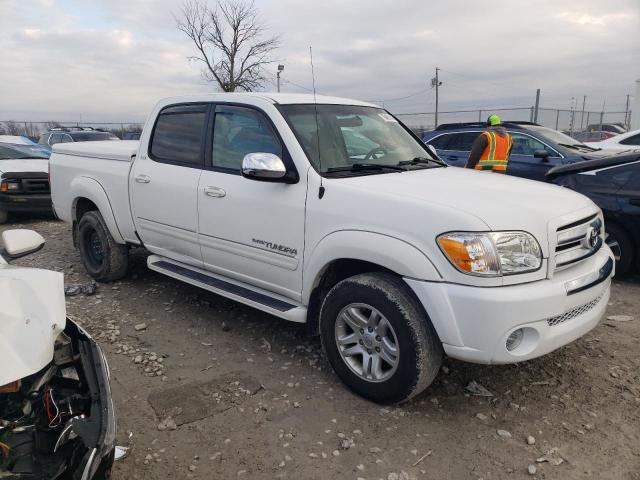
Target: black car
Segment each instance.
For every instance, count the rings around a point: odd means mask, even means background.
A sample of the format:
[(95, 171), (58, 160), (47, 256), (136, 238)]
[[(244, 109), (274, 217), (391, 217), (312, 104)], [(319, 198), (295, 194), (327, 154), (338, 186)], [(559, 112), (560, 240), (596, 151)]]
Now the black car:
[(602, 209), (605, 219), (606, 240), (616, 257), (616, 276), (623, 276), (635, 266), (640, 269), (640, 155), (636, 153), (630, 154), (626, 153), (596, 160), (586, 161), (576, 164), (556, 167), (548, 172), (547, 179), (555, 184), (570, 188), (589, 197)]
[[(515, 176), (544, 181), (546, 173), (553, 167), (603, 157), (599, 149), (584, 144), (560, 132), (531, 122), (515, 121), (506, 121), (501, 124), (510, 134), (513, 143), (506, 174)], [(424, 133), (422, 138), (423, 142), (434, 147), (441, 158), (451, 166), (464, 167), (468, 159), (473, 142), (487, 128), (486, 123), (478, 122), (439, 125), (434, 131)]]
[(38, 142), (39, 144), (51, 147), (55, 144), (60, 143), (112, 140), (120, 140), (117, 136), (109, 132), (95, 129), (91, 127), (64, 127), (62, 128), (53, 128), (46, 132), (40, 135)]

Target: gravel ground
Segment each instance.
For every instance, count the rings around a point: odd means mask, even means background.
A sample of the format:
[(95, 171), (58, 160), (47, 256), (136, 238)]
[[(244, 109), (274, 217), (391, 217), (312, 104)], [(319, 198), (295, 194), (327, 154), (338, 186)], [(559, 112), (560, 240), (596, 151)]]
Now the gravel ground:
[[(434, 384), (411, 402), (398, 407), (380, 407), (347, 392), (321, 356), (319, 340), (306, 338), (304, 329), (145, 269), (145, 252), (136, 252), (127, 279), (111, 284), (99, 284), (94, 295), (67, 296), (68, 314), (88, 329), (101, 344), (111, 367), (112, 388), (118, 417), (118, 443), (131, 447), (129, 456), (115, 465), (114, 479), (238, 478), (341, 479), (492, 479), (513, 478), (563, 479), (640, 479), (640, 278), (615, 282), (607, 314), (599, 326), (583, 338), (540, 359), (509, 366), (478, 366), (447, 359)], [(90, 282), (72, 245), (69, 226), (58, 221), (24, 219), (0, 228), (34, 228), (48, 240), (44, 250), (15, 263), (63, 271), (67, 285)], [(488, 390), (490, 396), (471, 395), (467, 387), (472, 380)], [(612, 315), (630, 315), (633, 320), (607, 319)]]

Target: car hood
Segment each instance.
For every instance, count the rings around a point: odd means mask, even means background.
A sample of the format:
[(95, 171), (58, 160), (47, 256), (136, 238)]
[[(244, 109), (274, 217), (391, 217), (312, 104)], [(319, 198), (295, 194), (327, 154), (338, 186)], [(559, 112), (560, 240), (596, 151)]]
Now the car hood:
[(55, 340), (64, 329), (66, 322), (66, 311), (63, 284), (63, 274), (47, 270), (18, 267), (5, 264), (0, 260), (0, 350), (2, 357), (0, 364), (0, 386), (7, 384), (36, 373), (50, 363), (53, 357)]
[(406, 172), (364, 176), (346, 179), (356, 187), (365, 189), (370, 192), (385, 193), (392, 197), (410, 198), (415, 201), (441, 205), (464, 211), (478, 218), (492, 230), (538, 230), (541, 235), (543, 229), (545, 233), (550, 220), (588, 207), (597, 208), (587, 197), (564, 188), (537, 181), (488, 172), (478, 171), (454, 167), (419, 170)]
[(48, 173), (48, 159), (17, 159), (15, 160), (0, 160), (0, 173), (29, 172), (39, 172)]

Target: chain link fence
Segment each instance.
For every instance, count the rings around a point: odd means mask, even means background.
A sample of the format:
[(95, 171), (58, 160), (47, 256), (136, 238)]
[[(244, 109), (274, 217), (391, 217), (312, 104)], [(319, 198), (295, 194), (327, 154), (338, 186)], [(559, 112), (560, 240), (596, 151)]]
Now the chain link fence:
[[(545, 108), (539, 108), (537, 114), (537, 123), (550, 128), (571, 133), (580, 132), (591, 126), (603, 123), (617, 123), (629, 127), (632, 112), (618, 111), (602, 112)], [(0, 120), (0, 135), (23, 135), (37, 142), (39, 135), (51, 128), (78, 127), (89, 127), (110, 132), (121, 138), (128, 132), (140, 132), (143, 124), (139, 122), (60, 122), (54, 121), (40, 122)], [(438, 124), (466, 122), (484, 122), (490, 114), (497, 114), (505, 121), (536, 121), (535, 107), (515, 107), (509, 108), (438, 111)], [(408, 126), (417, 133), (432, 130), (435, 124), (435, 112), (424, 112), (414, 113), (392, 112), (397, 116)]]
[[(627, 127), (630, 123), (631, 112), (620, 111), (602, 112), (545, 108), (539, 108), (536, 119), (535, 107), (515, 107), (508, 108), (438, 111), (438, 124), (469, 122), (485, 122), (488, 116), (492, 114), (497, 114), (505, 121), (530, 121), (557, 130), (574, 133), (585, 130), (590, 126), (603, 123), (619, 123)], [(418, 133), (431, 130), (435, 127), (435, 112), (408, 113), (394, 112), (405, 124)]]

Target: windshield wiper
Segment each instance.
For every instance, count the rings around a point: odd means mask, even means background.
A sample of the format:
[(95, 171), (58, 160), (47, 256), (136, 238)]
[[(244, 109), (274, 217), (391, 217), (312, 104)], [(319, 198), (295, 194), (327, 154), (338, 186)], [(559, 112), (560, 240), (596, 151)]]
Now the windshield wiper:
[(398, 162), (397, 166), (414, 165), (423, 164), (427, 164), (432, 162), (437, 164), (441, 166), (449, 166), (441, 160), (434, 159), (430, 159), (425, 157), (416, 157), (411, 160), (403, 161)]
[(382, 171), (386, 170), (397, 171), (406, 171), (406, 169), (400, 166), (396, 165), (383, 165), (379, 164), (359, 163), (355, 163), (349, 166), (333, 167), (327, 169), (326, 173), (350, 172), (371, 171)]
[(596, 151), (601, 150), (600, 148), (596, 148), (588, 146), (589, 145), (579, 144), (574, 144), (558, 143), (558, 145), (576, 150), (583, 149), (587, 149), (591, 151)]

